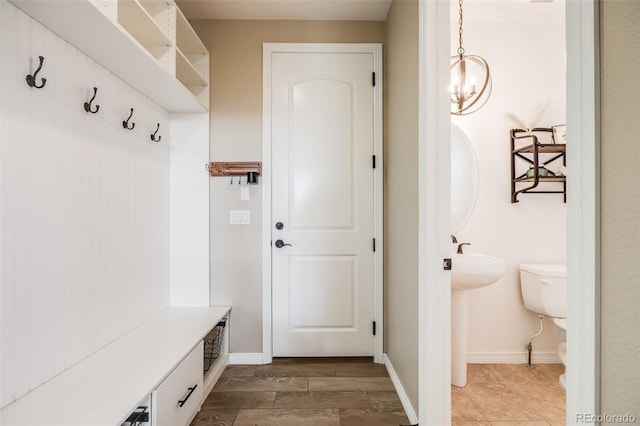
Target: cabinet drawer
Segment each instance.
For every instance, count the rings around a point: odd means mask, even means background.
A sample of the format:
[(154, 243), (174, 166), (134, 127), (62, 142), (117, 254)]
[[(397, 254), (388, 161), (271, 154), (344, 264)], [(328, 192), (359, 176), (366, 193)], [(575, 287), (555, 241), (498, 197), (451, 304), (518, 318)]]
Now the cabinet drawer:
[(184, 426), (188, 423), (199, 408), (202, 399), (203, 385), (203, 342), (201, 342), (158, 387), (153, 394), (153, 417), (155, 426)]

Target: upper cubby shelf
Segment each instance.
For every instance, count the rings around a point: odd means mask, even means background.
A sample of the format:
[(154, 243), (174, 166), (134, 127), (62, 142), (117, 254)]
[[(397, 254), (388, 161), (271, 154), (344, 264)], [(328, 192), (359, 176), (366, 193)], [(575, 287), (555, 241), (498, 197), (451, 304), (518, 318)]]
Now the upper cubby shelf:
[(176, 76), (192, 93), (195, 96), (203, 103), (208, 104), (209, 70), (209, 54), (206, 48), (180, 10), (176, 8)]
[(180, 10), (178, 8), (177, 13), (177, 18), (176, 22), (177, 26), (176, 32), (177, 38), (177, 47), (186, 55), (207, 55), (208, 51), (191, 26)]
[(209, 53), (180, 11), (174, 0), (81, 0), (60, 2), (47, 0), (10, 0), (15, 5), (136, 89), (171, 112), (206, 112), (209, 108)]
[[(170, 29), (166, 27), (161, 26), (162, 21), (158, 22), (149, 12), (144, 6), (147, 2), (145, 3), (133, 0), (121, 0), (117, 2), (117, 22), (139, 42), (142, 46), (164, 46), (169, 47), (173, 44), (170, 38)], [(169, 14), (170, 8), (169, 4), (164, 3), (165, 14)]]

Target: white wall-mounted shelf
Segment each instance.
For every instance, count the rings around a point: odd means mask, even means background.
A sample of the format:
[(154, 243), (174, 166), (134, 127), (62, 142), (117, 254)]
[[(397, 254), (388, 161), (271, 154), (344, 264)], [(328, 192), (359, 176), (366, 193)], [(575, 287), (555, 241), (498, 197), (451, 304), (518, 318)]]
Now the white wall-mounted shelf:
[(192, 93), (195, 96), (204, 104), (209, 104), (209, 56), (208, 51), (180, 10), (176, 8), (176, 76)]
[(57, 2), (46, 0), (10, 0), (15, 5), (136, 89), (171, 112), (206, 112), (209, 108), (208, 86), (209, 82), (209, 53), (186, 20), (173, 0), (168, 0), (161, 2), (149, 0), (84, 0)]
[[(0, 424), (85, 426), (94, 425), (119, 425), (138, 402), (152, 392), (182, 361), (216, 324), (231, 311), (229, 307), (202, 307), (198, 308), (170, 308), (138, 327), (0, 411)], [(227, 363), (228, 354), (223, 353), (209, 373), (204, 376), (206, 390), (210, 390)]]
[(176, 75), (179, 81), (180, 81), (187, 87), (194, 86), (198, 86), (202, 87), (207, 86), (207, 82), (205, 80), (196, 69), (191, 61), (179, 50), (177, 50), (176, 67)]
[(134, 37), (138, 42), (144, 46), (164, 46), (169, 47), (173, 44), (166, 29), (161, 28), (160, 26), (149, 13), (142, 3), (134, 0), (119, 0), (117, 4), (118, 23)]
[(196, 54), (206, 54), (208, 53), (206, 48), (180, 10), (177, 10), (176, 25), (176, 34), (177, 38), (176, 40), (178, 48), (187, 55)]
[(175, 22), (173, 17), (174, 15), (175, 5), (169, 2), (154, 0), (137, 0), (140, 4), (152, 18), (155, 21), (159, 28), (165, 32), (168, 38), (175, 42), (175, 38), (172, 38), (175, 33)]

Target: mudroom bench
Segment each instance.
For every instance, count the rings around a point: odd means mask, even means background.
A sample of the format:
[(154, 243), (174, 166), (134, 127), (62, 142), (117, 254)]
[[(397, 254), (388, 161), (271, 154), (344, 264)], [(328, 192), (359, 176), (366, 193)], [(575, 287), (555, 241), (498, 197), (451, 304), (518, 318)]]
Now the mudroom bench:
[(102, 426), (184, 426), (191, 422), (228, 363), (228, 319), (231, 307), (191, 307), (167, 309), (6, 407), (0, 413), (0, 424), (7, 426), (19, 425)]

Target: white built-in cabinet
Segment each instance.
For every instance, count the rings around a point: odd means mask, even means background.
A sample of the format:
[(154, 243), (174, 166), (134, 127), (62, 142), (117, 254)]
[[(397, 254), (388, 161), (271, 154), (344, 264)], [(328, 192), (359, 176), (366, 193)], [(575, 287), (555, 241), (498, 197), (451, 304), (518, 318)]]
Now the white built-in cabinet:
[(165, 426), (184, 425), (188, 424), (198, 410), (203, 394), (203, 369), (204, 345), (201, 341), (173, 371), (154, 391), (152, 395), (152, 420), (155, 426)]
[[(192, 421), (228, 362), (228, 328), (224, 327), (221, 337), (222, 341), (218, 355), (210, 368), (204, 371), (203, 366), (204, 339), (219, 322), (230, 315), (230, 307), (204, 307), (200, 308), (169, 308), (158, 315), (0, 411), (0, 424), (8, 426), (18, 425), (47, 426), (130, 426), (134, 424), (142, 426), (186, 426)], [(129, 422), (130, 415), (142, 410), (151, 414), (146, 422)]]
[(209, 108), (209, 54), (206, 48), (173, 0), (82, 0), (61, 2), (45, 0), (9, 0), (14, 4), (123, 80), (171, 112), (206, 112)]

